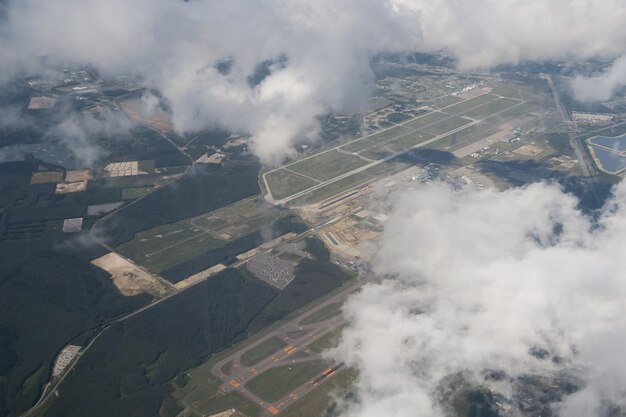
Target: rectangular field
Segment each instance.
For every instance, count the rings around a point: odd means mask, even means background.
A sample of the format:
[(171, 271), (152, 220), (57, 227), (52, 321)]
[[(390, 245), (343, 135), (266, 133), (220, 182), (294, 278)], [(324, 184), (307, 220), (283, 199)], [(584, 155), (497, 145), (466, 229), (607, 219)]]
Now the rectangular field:
[(288, 166), (289, 170), (317, 180), (324, 181), (331, 179), (367, 164), (368, 162), (354, 155), (348, 154), (335, 150), (331, 150), (300, 161)]
[(522, 102), (521, 101), (508, 98), (502, 98), (488, 103), (465, 113), (466, 116), (477, 119), (483, 119), (495, 113), (501, 112), (514, 106)]
[(419, 144), (434, 137), (433, 135), (428, 133), (422, 132), (416, 132), (406, 136), (393, 141), (387, 145), (396, 152), (404, 150)]
[(363, 152), (361, 156), (374, 160), (379, 160), (394, 154), (394, 150), (390, 148), (387, 144), (380, 144), (373, 147)]
[(240, 360), (241, 364), (247, 367), (253, 366), (280, 350), (288, 344), (276, 336), (274, 336), (269, 339), (250, 349), (241, 355)]
[(318, 323), (329, 319), (341, 313), (342, 305), (341, 303), (331, 303), (317, 311), (304, 318), (299, 324), (302, 325), (308, 325)]
[(158, 274), (172, 267), (209, 251), (223, 247), (233, 240), (258, 231), (263, 225), (270, 224), (280, 216), (280, 211), (255, 198), (242, 200), (230, 206), (198, 216), (138, 233), (134, 239), (115, 248), (122, 254)]
[(496, 99), (498, 97), (493, 95), (485, 94), (480, 96), (473, 98), (445, 108), (445, 111), (450, 114), (458, 114), (465, 111), (472, 109), (472, 108)]
[(345, 145), (339, 148), (347, 152), (357, 152), (374, 144), (379, 143), (385, 142), (394, 138), (399, 135), (403, 134), (405, 132), (409, 130), (403, 126), (398, 125), (394, 127), (369, 135), (359, 140)]
[(435, 136), (440, 135), (468, 124), (472, 122), (468, 119), (460, 117), (454, 117), (449, 119), (448, 119), (424, 129), (427, 132)]
[(291, 201), (289, 204), (294, 206), (318, 202), (335, 195), (362, 184), (373, 178), (363, 172), (359, 172), (342, 179), (326, 185), (301, 196)]
[(429, 148), (451, 151), (462, 147), (475, 140), (481, 139), (495, 133), (496, 129), (488, 125), (479, 124), (470, 126), (455, 133), (446, 136), (430, 144)]
[(447, 107), (460, 102), (462, 99), (457, 96), (454, 96), (450, 95), (448, 96), (442, 97), (434, 100), (430, 104), (433, 108), (440, 109)]
[(413, 129), (419, 129), (438, 122), (443, 119), (444, 119), (450, 116), (446, 113), (440, 112), (434, 112), (417, 118), (404, 124), (407, 127)]
[(263, 400), (269, 402), (274, 402), (279, 400), (295, 389), (320, 373), (328, 366), (320, 360), (311, 361), (288, 365), (281, 366), (270, 369), (253, 378), (246, 384), (246, 388)]
[(266, 174), (266, 178), (273, 198), (279, 200), (296, 193), (311, 187), (317, 184), (317, 182), (311, 179), (285, 169), (280, 169)]

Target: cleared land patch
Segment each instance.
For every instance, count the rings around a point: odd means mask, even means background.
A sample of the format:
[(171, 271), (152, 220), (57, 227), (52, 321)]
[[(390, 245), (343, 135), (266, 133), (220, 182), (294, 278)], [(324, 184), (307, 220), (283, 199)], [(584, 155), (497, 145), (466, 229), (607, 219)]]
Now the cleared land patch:
[(537, 145), (531, 144), (527, 144), (519, 147), (512, 151), (515, 153), (523, 156), (534, 157), (544, 152), (545, 148), (542, 147)]
[(191, 276), (175, 284), (175, 288), (179, 290), (195, 284), (207, 278), (220, 272), (227, 268), (222, 264), (218, 264), (205, 270)]
[(89, 170), (75, 170), (73, 171), (67, 171), (65, 177), (65, 182), (71, 183), (72, 182), (76, 182), (87, 181), (91, 178), (91, 174)]
[(91, 263), (109, 273), (114, 284), (123, 295), (128, 296), (132, 296), (143, 293), (148, 293), (156, 297), (161, 297), (165, 295), (170, 291), (167, 286), (157, 279), (134, 265), (114, 252), (108, 254), (93, 260)]
[(304, 175), (321, 181), (325, 181), (353, 170), (369, 163), (354, 155), (348, 154), (335, 150), (331, 150), (300, 161), (288, 166), (288, 169)]
[(63, 180), (63, 172), (59, 171), (47, 171), (45, 172), (33, 172), (31, 179), (31, 184), (36, 184), (51, 183), (55, 182), (57, 183)]
[(275, 336), (274, 336), (269, 339), (250, 349), (241, 355), (240, 360), (241, 364), (247, 367), (253, 366), (280, 350), (287, 345), (283, 340)]

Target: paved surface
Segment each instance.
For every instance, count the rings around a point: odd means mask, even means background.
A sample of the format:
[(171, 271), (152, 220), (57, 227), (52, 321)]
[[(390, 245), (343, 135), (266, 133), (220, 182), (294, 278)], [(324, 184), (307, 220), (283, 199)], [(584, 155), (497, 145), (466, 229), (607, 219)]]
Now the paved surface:
[[(263, 400), (247, 389), (245, 385), (254, 377), (272, 368), (291, 364), (295, 364), (320, 359), (320, 354), (311, 350), (307, 346), (332, 331), (345, 324), (345, 320), (340, 314), (320, 322), (302, 326), (298, 324), (306, 317), (331, 304), (344, 301), (348, 295), (368, 280), (360, 279), (339, 293), (325, 300), (314, 308), (307, 311), (218, 362), (212, 368), (212, 373), (224, 382), (220, 387), (221, 393), (236, 391), (240, 393), (264, 411), (264, 415), (271, 416), (279, 413), (294, 402), (326, 381), (334, 377), (338, 371), (342, 369), (343, 364), (336, 364), (330, 365), (317, 375), (294, 389), (278, 401), (272, 403)], [(252, 366), (247, 367), (241, 364), (241, 356), (246, 352), (274, 337), (278, 337), (287, 344), (282, 349)], [(232, 367), (228, 375), (222, 371), (223, 367), (232, 361)]]

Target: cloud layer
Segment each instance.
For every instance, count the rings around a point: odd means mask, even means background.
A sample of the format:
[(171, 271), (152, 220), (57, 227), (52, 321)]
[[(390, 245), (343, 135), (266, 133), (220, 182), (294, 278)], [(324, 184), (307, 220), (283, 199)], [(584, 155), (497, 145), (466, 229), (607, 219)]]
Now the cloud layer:
[[(314, 140), (317, 126), (315, 118), (322, 113), (350, 111), (369, 94), (372, 76), (367, 64), (372, 54), (384, 50), (446, 50), (455, 55), (463, 68), (483, 67), (534, 59), (586, 58), (590, 56), (616, 56), (623, 53), (626, 37), (622, 24), (626, 17), (626, 4), (618, 0), (596, 2), (589, 0), (440, 0), (348, 0), (340, 2), (329, 0), (306, 1), (302, 0), (244, 0), (233, 2), (210, 0), (184, 2), (176, 0), (56, 0), (9, 0), (0, 30), (0, 60), (4, 77), (58, 66), (89, 64), (108, 75), (130, 72), (144, 74), (147, 86), (158, 88), (171, 105), (177, 130), (183, 132), (217, 126), (252, 133), (252, 149), (265, 162), (275, 162), (292, 152), (293, 142)], [(264, 62), (271, 71), (258, 85), (250, 85), (251, 76)]]
[(613, 62), (612, 66), (605, 73), (590, 77), (584, 77), (580, 76), (575, 78), (572, 83), (572, 87), (577, 100), (594, 102), (603, 101), (610, 99), (616, 89), (626, 85), (626, 56), (622, 56)]
[[(451, 374), (464, 373), (477, 384), (483, 383), (486, 370), (504, 371), (512, 378), (527, 374), (547, 376), (566, 370), (584, 380), (584, 388), (558, 406), (563, 416), (599, 416), (609, 400), (626, 407), (626, 369), (622, 356), (626, 332), (626, 263), (622, 254), (626, 243), (626, 183), (621, 183), (595, 223), (576, 209), (577, 200), (554, 186), (540, 184), (504, 191), (453, 191), (441, 184), (424, 185), (400, 198), (382, 237), (374, 263), (376, 273), (395, 277), (366, 287), (346, 303), (345, 312), (351, 323), (345, 332), (342, 344), (332, 355), (360, 369), (357, 391), (360, 401), (350, 406), (343, 415), (349, 417), (387, 416), (391, 417), (444, 415), (435, 391), (443, 378)], [(531, 349), (544, 349), (561, 361), (540, 359), (530, 354)], [(503, 386), (501, 394), (511, 396)]]

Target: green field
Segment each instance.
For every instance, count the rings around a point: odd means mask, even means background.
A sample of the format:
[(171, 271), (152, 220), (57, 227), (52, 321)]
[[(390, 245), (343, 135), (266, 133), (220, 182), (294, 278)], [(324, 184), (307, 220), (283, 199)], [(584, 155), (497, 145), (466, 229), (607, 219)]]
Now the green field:
[(428, 127), (424, 129), (427, 132), (436, 136), (440, 135), (468, 124), (472, 122), (467, 119), (459, 117), (452, 117), (452, 118), (442, 121), (434, 125)]
[(484, 120), (485, 122), (490, 123), (498, 123), (502, 120), (506, 118), (513, 118), (526, 115), (532, 112), (542, 112), (542, 109), (540, 105), (536, 103), (527, 102), (518, 106), (508, 109), (497, 115)]
[(328, 408), (337, 397), (337, 394), (341, 394), (351, 387), (358, 376), (358, 372), (351, 368), (341, 370), (328, 381), (322, 384), (315, 389), (296, 401), (280, 413), (281, 417), (323, 416)]
[(453, 134), (448, 135), (430, 144), (429, 148), (443, 150), (452, 151), (460, 148), (475, 140), (481, 139), (495, 133), (497, 130), (489, 125), (483, 124), (478, 124), (476, 125), (472, 125)]
[(403, 126), (398, 125), (380, 132), (372, 134), (364, 138), (350, 143), (345, 145), (340, 148), (341, 149), (348, 152), (357, 152), (371, 145), (379, 142), (383, 142), (396, 136), (399, 135), (408, 130)]
[(450, 114), (458, 114), (466, 111), (480, 105), (484, 104), (497, 98), (497, 96), (492, 95), (488, 94), (484, 94), (448, 107), (444, 110)]
[(362, 156), (373, 160), (379, 160), (394, 154), (394, 150), (390, 148), (387, 144), (380, 144), (373, 147), (361, 153)]
[(362, 172), (374, 178), (377, 178), (383, 176), (388, 176), (396, 173), (408, 168), (412, 164), (393, 158), (395, 159), (390, 160), (367, 169)]
[(307, 346), (311, 350), (318, 353), (331, 348), (336, 347), (339, 343), (343, 329), (343, 327), (339, 327), (327, 333), (316, 340)]
[(265, 176), (274, 199), (282, 199), (296, 193), (311, 187), (317, 184), (317, 182), (296, 173), (283, 169), (270, 172)]
[(295, 199), (290, 202), (290, 205), (298, 205), (315, 203), (323, 200), (362, 184), (371, 179), (372, 177), (363, 172), (358, 172), (347, 177), (324, 186), (318, 189), (314, 190)]
[(144, 196), (150, 193), (154, 188), (152, 187), (134, 187), (130, 188), (124, 188), (122, 191), (122, 200), (131, 200), (139, 198)]
[(224, 395), (217, 395), (212, 397), (199, 400), (192, 408), (199, 416), (207, 416), (232, 408), (234, 408), (248, 416), (255, 416), (259, 414), (260, 410), (257, 406), (248, 400), (240, 394), (236, 392), (231, 392)]
[(407, 127), (413, 129), (418, 129), (440, 121), (450, 116), (446, 113), (440, 112), (433, 112), (417, 118), (404, 124)]
[(388, 143), (388, 146), (396, 152), (404, 150), (419, 144), (434, 137), (434, 136), (428, 133), (422, 132), (416, 132)]
[(329, 365), (320, 360), (315, 360), (272, 368), (260, 374), (252, 379), (246, 384), (246, 388), (262, 399), (269, 402), (274, 402), (279, 400), (288, 394), (295, 388), (300, 386), (326, 369)]
[(514, 106), (521, 103), (520, 101), (508, 98), (502, 98), (488, 103), (465, 113), (466, 116), (477, 119), (483, 119), (495, 113), (501, 112)]
[(440, 98), (436, 99), (429, 103), (431, 107), (438, 109), (441, 109), (445, 107), (450, 106), (459, 102), (463, 100), (457, 96), (454, 96), (450, 95)]
[(276, 220), (280, 214), (279, 210), (268, 206), (257, 198), (242, 200), (230, 206), (189, 219), (137, 233), (134, 239), (121, 245), (116, 248), (121, 254), (148, 268), (153, 272), (158, 273), (208, 251), (219, 248), (238, 238), (257, 231), (263, 226)]
[(255, 365), (271, 355), (281, 350), (286, 344), (283, 340), (275, 336), (250, 349), (241, 355), (240, 360), (241, 364), (247, 367)]
[(333, 303), (326, 306), (312, 314), (303, 319), (299, 324), (302, 325), (308, 325), (316, 323), (327, 320), (341, 313), (342, 303)]
[(367, 164), (368, 162), (354, 155), (348, 154), (335, 150), (331, 150), (300, 161), (288, 166), (289, 170), (296, 172), (321, 181), (325, 181), (331, 179)]

